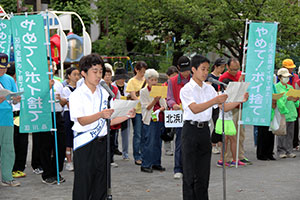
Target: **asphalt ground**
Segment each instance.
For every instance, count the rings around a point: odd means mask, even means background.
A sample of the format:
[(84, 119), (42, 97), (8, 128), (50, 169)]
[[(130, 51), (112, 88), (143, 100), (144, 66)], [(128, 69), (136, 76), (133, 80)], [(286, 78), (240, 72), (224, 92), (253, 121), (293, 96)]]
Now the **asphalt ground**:
[[(239, 168), (226, 168), (226, 196), (228, 200), (237, 200), (241, 199), (246, 200), (300, 200), (300, 152), (295, 152), (298, 156), (295, 158), (278, 159), (275, 161), (260, 161), (256, 159), (253, 138), (253, 130), (251, 126), (246, 126), (246, 138), (245, 143), (246, 155), (253, 163), (253, 165)], [(162, 156), (162, 165), (168, 169), (164, 172), (155, 172), (151, 174), (141, 172), (139, 166), (135, 165), (132, 156), (132, 148), (130, 144), (130, 161), (122, 160), (122, 156), (115, 156), (115, 162), (120, 166), (117, 168), (112, 168), (112, 197), (116, 200), (178, 200), (182, 199), (182, 181), (173, 179), (173, 165), (174, 161), (173, 156)], [(25, 171), (28, 176), (18, 179), (21, 183), (21, 187), (6, 187), (0, 186), (0, 199), (7, 200), (40, 200), (51, 200), (72, 199), (73, 173), (65, 170), (61, 174), (67, 181), (59, 185), (46, 185), (41, 182), (41, 176), (33, 173), (30, 166), (31, 150), (31, 136), (30, 139), (27, 167)], [(210, 200), (219, 200), (223, 199), (223, 188), (222, 169), (217, 167), (216, 163), (220, 156), (213, 154), (212, 157), (209, 193)]]

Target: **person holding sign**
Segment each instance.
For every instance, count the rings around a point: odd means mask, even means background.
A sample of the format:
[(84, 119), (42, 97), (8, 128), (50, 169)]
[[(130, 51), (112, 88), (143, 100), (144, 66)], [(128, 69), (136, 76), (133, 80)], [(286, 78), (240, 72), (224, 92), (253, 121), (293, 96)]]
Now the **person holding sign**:
[[(295, 122), (297, 119), (297, 109), (299, 106), (299, 97), (295, 97), (289, 96), (284, 95), (284, 96), (277, 100), (277, 105), (280, 113), (285, 115), (286, 121), (286, 135), (281, 136), (277, 136), (277, 151), (279, 155), (280, 158), (295, 158), (296, 154), (292, 153), (293, 148), (294, 126)], [(291, 76), (292, 76), (286, 68), (282, 68), (278, 70), (277, 74), (280, 81), (275, 85), (277, 92), (281, 93), (283, 92), (287, 93), (289, 89), (293, 88), (294, 87), (288, 84), (288, 83)]]
[(141, 93), (140, 98), (142, 110), (143, 130), (145, 134), (145, 140), (143, 154), (143, 159), (141, 167), (142, 172), (152, 173), (154, 170), (165, 171), (165, 168), (161, 166), (161, 157), (162, 141), (160, 136), (164, 130), (164, 115), (163, 111), (167, 108), (167, 105), (165, 99), (159, 96), (155, 97), (151, 97), (150, 94), (151, 88), (158, 83), (158, 79), (159, 75), (157, 71), (153, 69), (147, 69), (145, 73), (145, 78), (147, 82), (148, 86), (142, 89), (141, 88)]
[[(0, 96), (0, 136), (1, 134), (0, 143), (0, 152), (1, 168), (2, 182), (2, 186), (9, 186), (13, 187), (21, 185), (20, 183), (14, 180), (12, 176), (12, 172), (14, 164), (15, 158), (14, 145), (13, 138), (14, 134), (13, 111), (11, 103), (16, 104), (21, 100), (21, 96), (12, 97), (12, 100), (7, 100), (5, 96)], [(8, 57), (5, 53), (0, 53), (0, 91), (4, 89), (8, 90), (12, 92), (17, 92), (17, 88), (13, 78), (6, 74), (7, 70), (10, 66), (8, 62)]]
[[(209, 65), (210, 61), (205, 57), (200, 55), (195, 55), (192, 59), (191, 64), (191, 68), (193, 75), (191, 80), (180, 90), (180, 97), (184, 111), (183, 116), (184, 124), (182, 130), (182, 155), (183, 177), (183, 200), (208, 200), (208, 191), (210, 171), (211, 155), (211, 148), (210, 132), (208, 122), (212, 116), (212, 107), (216, 108), (220, 104), (225, 102), (228, 96), (225, 94), (217, 95), (217, 93), (212, 86), (204, 82), (208, 76), (209, 70)], [(228, 109), (226, 105), (225, 109)]]
[[(243, 81), (244, 77), (245, 77), (240, 70), (240, 64), (237, 58), (230, 58), (227, 63), (227, 71), (220, 76), (219, 80), (221, 83), (224, 79), (228, 79), (233, 81), (234, 82), (239, 82)], [(238, 158), (239, 160), (247, 165), (252, 165), (252, 162), (246, 158), (245, 153), (244, 147), (245, 133), (245, 129), (243, 125), (240, 125), (240, 129), (239, 146)], [(232, 111), (234, 124), (235, 124), (236, 130), (238, 130), (239, 122), (239, 107), (232, 109)], [(225, 154), (225, 160), (226, 162), (230, 162), (236, 158), (233, 158), (228, 148)]]
[[(99, 84), (104, 75), (106, 70), (102, 58), (97, 54), (91, 54), (81, 58), (79, 65), (84, 81), (80, 87), (79, 87), (70, 95), (69, 100), (70, 116), (74, 123), (73, 129), (74, 133), (74, 177), (73, 200), (106, 199), (107, 195), (107, 156), (106, 152), (107, 148), (107, 128), (106, 119), (110, 118), (114, 111), (113, 109), (108, 109), (109, 92)], [(118, 124), (135, 116), (135, 112), (133, 108), (126, 116), (118, 117), (111, 119), (111, 125)]]

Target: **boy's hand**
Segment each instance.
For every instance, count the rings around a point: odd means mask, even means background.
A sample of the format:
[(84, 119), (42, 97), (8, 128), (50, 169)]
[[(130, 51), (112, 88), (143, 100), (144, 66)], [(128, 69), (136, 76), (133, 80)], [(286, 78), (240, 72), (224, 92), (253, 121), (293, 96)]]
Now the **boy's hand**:
[(223, 94), (219, 95), (215, 97), (216, 103), (216, 104), (220, 104), (225, 102), (228, 97), (228, 95), (226, 94)]
[(247, 91), (244, 95), (244, 98), (242, 102), (244, 103), (244, 102), (248, 101), (249, 95), (249, 93)]
[(130, 118), (134, 118), (136, 114), (135, 108), (131, 109), (127, 114), (127, 117)]
[(12, 97), (13, 103), (16, 104), (20, 102), (21, 100), (21, 96), (14, 96), (16, 97)]
[(109, 119), (114, 111), (113, 109), (104, 109), (104, 110), (100, 112), (100, 118)]
[(0, 103), (4, 102), (6, 99), (7, 98), (3, 96), (1, 97), (0, 98)]
[(180, 110), (181, 108), (178, 104), (174, 104), (173, 107), (174, 110)]

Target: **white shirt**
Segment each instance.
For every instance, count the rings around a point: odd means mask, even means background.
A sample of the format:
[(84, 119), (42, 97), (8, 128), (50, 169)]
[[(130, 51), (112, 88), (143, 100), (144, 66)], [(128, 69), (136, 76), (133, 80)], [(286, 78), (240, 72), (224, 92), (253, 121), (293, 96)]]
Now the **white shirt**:
[[(69, 87), (70, 86), (71, 87), (73, 86), (67, 85), (63, 88), (62, 95), (62, 97), (68, 100), (69, 100), (69, 97), (72, 92)], [(67, 103), (64, 107), (64, 111), (68, 111), (69, 109), (67, 105)]]
[[(148, 89), (148, 87), (146, 87), (140, 90), (140, 99), (142, 111), (142, 120), (144, 124), (149, 125), (151, 121), (151, 114), (153, 111), (154, 105), (151, 110), (147, 110), (147, 106), (155, 99), (152, 97), (150, 97), (150, 93)], [(166, 100), (164, 98), (160, 98), (159, 103), (161, 107), (167, 108)]]
[[(214, 88), (210, 85), (203, 82), (202, 88), (192, 79), (181, 89), (180, 94), (180, 98), (182, 103), (183, 111), (184, 109), (183, 116), (183, 120), (189, 120), (201, 122), (209, 121), (211, 119), (212, 115), (212, 107), (211, 107), (197, 114), (195, 114), (190, 110), (189, 105), (193, 103), (199, 104), (200, 103), (204, 103), (216, 97), (217, 93)], [(213, 107), (217, 109), (218, 105), (215, 105)]]
[[(78, 122), (78, 118), (92, 115), (107, 108), (107, 104), (109, 95), (107, 91), (99, 85), (97, 85), (96, 90), (93, 94), (91, 91), (83, 81), (83, 84), (73, 92), (71, 94), (69, 98), (69, 103), (70, 117), (73, 122), (74, 120), (74, 125), (72, 129), (77, 132), (83, 132), (88, 131), (96, 127), (98, 123), (97, 121), (94, 122), (90, 124), (83, 126)], [(99, 137), (103, 136), (107, 134), (107, 131), (102, 131), (102, 134), (98, 135)], [(107, 128), (105, 124), (103, 128), (106, 130)]]
[[(54, 96), (57, 96), (55, 95), (60, 94), (61, 98), (62, 96), (63, 86), (61, 82), (57, 80), (53, 79), (54, 81), (54, 86), (53, 84), (54, 92)], [(56, 102), (55, 105), (55, 112), (62, 112), (63, 110), (63, 108), (59, 102)], [(50, 89), (50, 98), (52, 101), (52, 89)], [(51, 110), (53, 113), (53, 107), (51, 102)]]
[[(124, 82), (124, 94), (126, 98), (130, 93), (127, 93), (126, 91), (127, 85), (128, 84)], [(121, 94), (119, 89), (118, 88), (118, 93), (116, 99), (120, 99), (122, 95)], [(114, 83), (113, 81), (112, 85), (118, 87), (115, 81)]]

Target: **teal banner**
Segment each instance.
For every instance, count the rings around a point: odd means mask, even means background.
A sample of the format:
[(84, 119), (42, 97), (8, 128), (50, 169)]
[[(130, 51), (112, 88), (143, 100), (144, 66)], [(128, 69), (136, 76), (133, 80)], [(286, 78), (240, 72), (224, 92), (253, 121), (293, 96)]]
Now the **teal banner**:
[(11, 38), (11, 21), (7, 19), (0, 19), (0, 52), (8, 55), (9, 58), (10, 56)]
[(44, 25), (43, 24), (43, 17), (39, 15), (30, 15), (26, 16), (15, 16), (11, 18), (13, 34), (14, 46), (15, 64), (17, 75), (18, 91), (24, 91), (21, 102), (20, 117), (20, 132), (24, 133), (49, 131), (52, 127), (52, 122), (50, 98), (48, 67)]
[(268, 126), (270, 125), (271, 117), (272, 95), (272, 90), (274, 69), (275, 55), (277, 32), (277, 23), (250, 23), (249, 32), (247, 53), (246, 64), (246, 69), (245, 82), (250, 82), (250, 85), (248, 89), (249, 94), (249, 98), (247, 102), (243, 104), (242, 116), (242, 120), (243, 124), (251, 125)]

